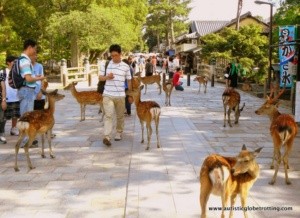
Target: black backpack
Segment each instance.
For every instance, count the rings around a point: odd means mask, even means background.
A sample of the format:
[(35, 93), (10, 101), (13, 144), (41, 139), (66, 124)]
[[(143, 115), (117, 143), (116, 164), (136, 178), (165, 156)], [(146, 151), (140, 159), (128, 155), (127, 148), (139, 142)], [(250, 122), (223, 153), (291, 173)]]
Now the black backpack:
[(25, 78), (22, 77), (20, 71), (20, 60), (27, 57), (21, 56), (15, 60), (14, 61), (11, 69), (8, 76), (8, 83), (11, 88), (18, 89), (25, 85), (24, 84)]
[[(99, 81), (97, 85), (97, 91), (101, 94), (103, 94), (104, 90), (104, 87), (106, 83), (106, 81)], [(105, 70), (104, 77), (106, 75), (106, 71), (109, 63), (109, 61), (106, 61), (105, 66)]]

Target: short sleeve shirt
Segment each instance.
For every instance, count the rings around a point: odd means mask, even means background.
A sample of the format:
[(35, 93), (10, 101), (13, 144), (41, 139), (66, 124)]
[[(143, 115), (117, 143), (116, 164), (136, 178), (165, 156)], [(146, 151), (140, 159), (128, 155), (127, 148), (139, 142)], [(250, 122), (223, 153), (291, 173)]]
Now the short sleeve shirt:
[[(25, 75), (33, 75), (33, 68), (30, 58), (25, 54), (21, 54), (21, 56), (26, 57), (21, 59), (20, 60), (20, 72), (22, 77), (25, 78)], [(25, 81), (25, 85), (29, 87), (35, 88), (36, 86), (36, 82), (29, 82)]]
[[(5, 82), (5, 78), (3, 73), (0, 73), (0, 84), (2, 81)], [(0, 89), (0, 100), (2, 103), (2, 86)]]
[[(131, 76), (130, 69), (129, 65), (121, 61), (120, 63), (115, 63), (111, 60), (107, 66), (106, 75), (110, 73), (113, 73), (114, 77), (114, 79), (110, 80), (106, 80), (106, 83), (105, 83), (103, 95), (115, 97), (125, 97), (125, 80), (131, 80)], [(100, 75), (104, 77), (105, 71), (105, 66), (101, 66)]]

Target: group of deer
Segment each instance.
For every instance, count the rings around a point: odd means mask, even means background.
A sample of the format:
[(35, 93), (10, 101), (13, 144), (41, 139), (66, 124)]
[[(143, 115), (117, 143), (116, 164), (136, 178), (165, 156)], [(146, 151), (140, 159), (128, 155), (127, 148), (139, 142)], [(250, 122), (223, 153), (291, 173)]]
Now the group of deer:
[[(222, 204), (222, 213), (221, 217), (225, 217), (224, 211), (229, 197), (231, 203), (230, 208), (233, 208), (237, 194), (240, 194), (242, 207), (245, 208), (248, 194), (250, 189), (259, 176), (259, 167), (255, 159), (260, 152), (262, 148), (259, 148), (252, 152), (248, 151), (244, 144), (241, 151), (236, 157), (227, 157), (216, 154), (209, 155), (203, 162), (200, 172), (200, 204), (202, 212), (201, 215), (202, 218), (206, 218), (206, 206), (211, 193), (217, 195), (221, 196)], [(277, 174), (282, 160), (284, 162), (285, 181), (287, 185), (291, 184), (288, 175), (289, 164), (288, 157), (291, 151), (295, 137), (297, 134), (298, 128), (293, 117), (287, 114), (282, 114), (278, 111), (279, 97), (284, 93), (285, 89), (284, 87), (277, 96), (273, 96), (275, 92), (274, 87), (271, 85), (271, 93), (265, 102), (255, 113), (259, 115), (263, 114), (268, 115), (271, 121), (270, 130), (274, 146), (273, 159), (271, 165), (271, 169), (274, 169), (274, 160), (275, 162), (275, 171), (272, 180), (268, 183), (272, 185), (276, 182)], [(231, 109), (235, 111), (235, 123), (238, 123), (240, 112), (244, 106), (240, 110), (239, 106), (240, 102), (240, 95), (235, 89), (226, 89), (222, 95), (224, 108), (224, 128), (226, 125), (226, 113), (227, 107), (228, 123), (231, 127), (230, 114)], [(284, 150), (283, 157), (280, 151), (283, 146)], [(233, 217), (233, 210), (230, 210), (230, 217)], [(244, 216), (247, 217), (247, 213), (244, 209)]]

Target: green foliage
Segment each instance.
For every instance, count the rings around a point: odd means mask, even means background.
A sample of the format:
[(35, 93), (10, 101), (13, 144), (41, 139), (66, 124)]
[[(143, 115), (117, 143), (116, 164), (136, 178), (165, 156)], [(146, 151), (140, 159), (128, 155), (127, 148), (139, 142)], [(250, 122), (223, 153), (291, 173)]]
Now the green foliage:
[[(239, 31), (231, 28), (226, 28), (218, 33), (211, 34), (205, 35), (202, 39), (204, 43), (202, 47), (202, 56), (207, 62), (212, 58), (224, 59), (228, 61), (237, 61), (241, 64), (242, 68), (246, 72), (246, 77), (255, 77), (254, 79), (257, 81), (261, 81), (267, 72), (268, 56), (268, 41), (267, 37), (261, 35), (262, 30), (260, 26), (250, 25), (241, 27)], [(259, 67), (260, 70), (257, 73), (252, 70), (255, 67)]]

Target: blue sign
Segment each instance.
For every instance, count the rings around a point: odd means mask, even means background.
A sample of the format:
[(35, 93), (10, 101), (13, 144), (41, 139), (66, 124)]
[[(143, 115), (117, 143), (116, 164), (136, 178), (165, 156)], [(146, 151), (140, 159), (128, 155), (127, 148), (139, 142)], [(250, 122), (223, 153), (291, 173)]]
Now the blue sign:
[(290, 44), (294, 43), (294, 42), (296, 35), (296, 27), (294, 26), (281, 26), (283, 27), (279, 27), (279, 45), (280, 43), (279, 50), (280, 70), (280, 87), (284, 87), (284, 83), (286, 87), (292, 87), (293, 83), (293, 79), (292, 72), (291, 74), (292, 69), (289, 69), (296, 63), (294, 59), (298, 58), (295, 55), (295, 46)]

